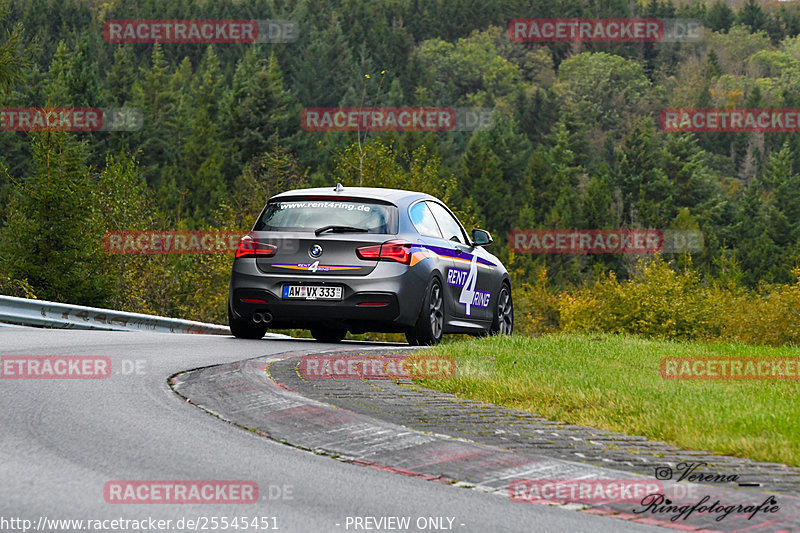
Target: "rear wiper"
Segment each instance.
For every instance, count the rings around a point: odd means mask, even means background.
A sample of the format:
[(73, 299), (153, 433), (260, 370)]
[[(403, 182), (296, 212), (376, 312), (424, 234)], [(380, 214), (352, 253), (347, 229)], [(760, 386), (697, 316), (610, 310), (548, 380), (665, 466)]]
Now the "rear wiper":
[(354, 232), (368, 232), (367, 229), (348, 226), (334, 225), (329, 225), (316, 229), (314, 232), (317, 236), (324, 232), (331, 231), (335, 233)]

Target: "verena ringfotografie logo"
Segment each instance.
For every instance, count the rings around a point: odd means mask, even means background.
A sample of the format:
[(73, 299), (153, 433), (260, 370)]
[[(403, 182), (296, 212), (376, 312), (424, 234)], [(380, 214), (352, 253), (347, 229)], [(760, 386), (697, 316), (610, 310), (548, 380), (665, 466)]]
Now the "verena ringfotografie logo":
[(702, 25), (699, 20), (689, 19), (625, 18), (593, 19), (585, 18), (570, 18), (538, 19), (530, 18), (528, 19), (513, 19), (508, 24), (508, 33), (511, 40), (519, 42), (661, 42), (696, 41), (702, 37)]
[(512, 501), (521, 502), (568, 503), (601, 503), (624, 502), (639, 502), (648, 495), (663, 493), (663, 486), (661, 482), (643, 479), (528, 479), (512, 481), (509, 485), (509, 497)]
[(0, 108), (0, 130), (5, 131), (134, 131), (141, 129), (143, 122), (143, 115), (140, 109), (134, 108), (61, 107), (23, 107), (21, 108)]
[(366, 380), (385, 379), (443, 379), (452, 377), (455, 372), (455, 359), (450, 356), (343, 356), (339, 355), (327, 356), (308, 355), (301, 358), (299, 369), (300, 375), (306, 379), (362, 379)]
[[(684, 481), (700, 483), (729, 483), (738, 482), (739, 478), (739, 474), (726, 474), (701, 471), (696, 471), (702, 467), (708, 467), (710, 464), (703, 462), (682, 462), (677, 464), (674, 471), (670, 466), (660, 466), (655, 468), (655, 479), (662, 480), (672, 480), (676, 470), (680, 475), (675, 481), (679, 483)], [(759, 483), (739, 483), (739, 485), (748, 486), (759, 486)]]
[(135, 19), (131, 20), (109, 20), (104, 23), (103, 32), (106, 41), (112, 43), (284, 43), (296, 42), (299, 36), (297, 23), (285, 20), (253, 20), (249, 19), (239, 20), (152, 20)]
[(494, 124), (492, 109), (476, 108), (424, 107), (401, 107), (397, 108), (381, 107), (360, 107), (356, 108), (306, 108), (301, 111), (301, 127), (308, 131), (472, 131), (491, 128)]
[(661, 130), (668, 132), (800, 132), (800, 108), (733, 108), (729, 109), (719, 108), (676, 108), (662, 110), (660, 114), (659, 123)]
[[(709, 517), (714, 517), (715, 522), (720, 522), (731, 515), (736, 516), (747, 515), (749, 521), (759, 513), (772, 514), (777, 513), (780, 509), (775, 496), (769, 496), (760, 504), (753, 503), (745, 505), (740, 503), (736, 504), (721, 503), (718, 498), (710, 504), (712, 497), (707, 495), (695, 503), (675, 503), (662, 494), (650, 494), (641, 501), (642, 509), (632, 509), (633, 513), (641, 515), (647, 514), (658, 515), (663, 514), (667, 515), (670, 521), (686, 520), (694, 513), (703, 514)], [(755, 526), (751, 529), (756, 529), (762, 526)], [(741, 531), (751, 528), (737, 529)]]
[(237, 251), (243, 236), (247, 232), (237, 232), (209, 230), (207, 231), (130, 231), (108, 232), (104, 235), (104, 247), (106, 252), (112, 254), (218, 254), (233, 253)]
[(105, 379), (111, 375), (111, 359), (106, 356), (62, 356), (58, 355), (42, 356), (9, 356), (0, 357), (0, 365), (2, 369), (2, 379)]
[(509, 245), (514, 253), (637, 253), (646, 254), (702, 251), (704, 244), (702, 232), (694, 230), (619, 229), (589, 230), (567, 229), (530, 229), (526, 230), (512, 230), (509, 237)]
[(663, 379), (670, 380), (800, 380), (800, 357), (667, 357), (662, 359), (660, 365), (660, 372)]
[(249, 504), (256, 503), (259, 499), (259, 485), (253, 481), (180, 481), (172, 480), (162, 481), (122, 480), (106, 482), (102, 492), (105, 500), (108, 504)]

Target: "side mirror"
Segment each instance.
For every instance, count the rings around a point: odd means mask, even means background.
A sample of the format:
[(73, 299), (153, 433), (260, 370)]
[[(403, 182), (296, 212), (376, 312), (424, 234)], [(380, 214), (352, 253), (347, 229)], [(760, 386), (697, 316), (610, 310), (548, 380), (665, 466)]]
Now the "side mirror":
[(493, 243), (493, 240), (489, 232), (484, 230), (478, 229), (473, 229), (472, 236), (473, 246), (483, 246), (488, 245)]

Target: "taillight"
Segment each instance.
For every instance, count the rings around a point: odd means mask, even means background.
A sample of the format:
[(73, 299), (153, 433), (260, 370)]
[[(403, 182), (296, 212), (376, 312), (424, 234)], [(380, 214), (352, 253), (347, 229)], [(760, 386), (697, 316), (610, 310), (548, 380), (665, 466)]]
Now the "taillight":
[(411, 257), (411, 243), (403, 241), (391, 241), (384, 243), (381, 247), (380, 256), (380, 260), (394, 261), (405, 264), (409, 264)]
[(358, 257), (364, 260), (394, 261), (404, 264), (409, 264), (411, 256), (411, 243), (406, 241), (396, 240), (388, 241), (380, 245), (372, 245), (358, 248), (356, 251)]
[(240, 241), (238, 248), (235, 253), (235, 258), (250, 257), (258, 257), (265, 258), (273, 256), (277, 251), (277, 246), (268, 243), (257, 241), (259, 240), (249, 235), (245, 235)]
[(361, 247), (356, 250), (357, 255), (360, 259), (367, 260), (380, 260), (380, 255), (381, 245), (372, 245), (370, 246)]

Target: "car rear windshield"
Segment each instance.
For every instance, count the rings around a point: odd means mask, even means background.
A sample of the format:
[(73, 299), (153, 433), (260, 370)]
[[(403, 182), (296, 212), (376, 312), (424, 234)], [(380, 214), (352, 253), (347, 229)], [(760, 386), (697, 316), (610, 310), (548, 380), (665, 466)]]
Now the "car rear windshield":
[(254, 229), (258, 231), (312, 231), (329, 226), (364, 229), (366, 233), (389, 234), (396, 234), (398, 226), (397, 206), (371, 200), (305, 198), (303, 199), (283, 199), (269, 202)]

